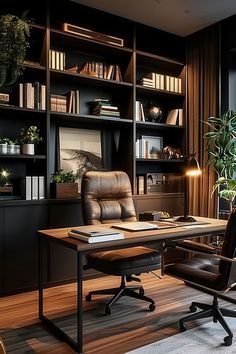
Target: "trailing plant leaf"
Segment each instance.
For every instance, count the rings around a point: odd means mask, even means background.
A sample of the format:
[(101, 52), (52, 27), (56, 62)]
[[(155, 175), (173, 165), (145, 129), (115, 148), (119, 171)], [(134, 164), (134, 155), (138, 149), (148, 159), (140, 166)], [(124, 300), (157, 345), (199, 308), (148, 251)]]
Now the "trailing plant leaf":
[[(26, 17), (20, 18), (17, 16), (8, 14), (0, 16), (0, 76), (0, 86), (4, 85), (9, 85), (15, 82), (21, 74), (23, 69), (23, 64), (26, 54), (26, 50), (29, 45), (28, 39), (30, 35), (30, 27), (29, 22)], [(25, 12), (23, 16), (26, 16)]]

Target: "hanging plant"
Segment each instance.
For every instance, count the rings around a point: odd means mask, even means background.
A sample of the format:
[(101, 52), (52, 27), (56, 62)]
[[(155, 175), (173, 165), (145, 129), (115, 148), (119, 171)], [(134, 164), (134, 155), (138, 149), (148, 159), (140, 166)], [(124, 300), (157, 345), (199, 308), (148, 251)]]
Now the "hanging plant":
[(21, 74), (23, 69), (23, 64), (26, 54), (26, 50), (29, 45), (28, 39), (30, 35), (30, 22), (26, 18), (26, 12), (20, 17), (14, 15), (8, 14), (0, 16), (0, 86), (13, 84), (18, 78)]

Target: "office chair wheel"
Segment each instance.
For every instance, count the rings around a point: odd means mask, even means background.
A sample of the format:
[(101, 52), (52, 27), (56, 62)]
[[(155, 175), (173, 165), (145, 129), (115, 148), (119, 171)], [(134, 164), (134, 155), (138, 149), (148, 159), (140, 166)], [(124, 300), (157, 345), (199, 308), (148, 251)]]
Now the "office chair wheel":
[(192, 313), (197, 311), (197, 310), (196, 306), (192, 305), (190, 305), (189, 309), (191, 313), (192, 311)]
[(91, 294), (87, 294), (85, 298), (85, 299), (87, 302), (91, 302), (92, 298), (91, 300)]
[(149, 309), (151, 312), (155, 310), (156, 309), (156, 305), (152, 303), (152, 304), (149, 305)]
[(111, 312), (110, 308), (106, 307), (105, 310), (105, 315), (111, 315)]
[(187, 326), (184, 324), (180, 323), (180, 328), (181, 332), (183, 332), (187, 330)]
[(228, 336), (227, 335), (224, 339), (225, 346), (231, 346), (232, 344), (232, 337)]
[(143, 288), (141, 288), (139, 289), (139, 293), (142, 297), (144, 294), (145, 293)]

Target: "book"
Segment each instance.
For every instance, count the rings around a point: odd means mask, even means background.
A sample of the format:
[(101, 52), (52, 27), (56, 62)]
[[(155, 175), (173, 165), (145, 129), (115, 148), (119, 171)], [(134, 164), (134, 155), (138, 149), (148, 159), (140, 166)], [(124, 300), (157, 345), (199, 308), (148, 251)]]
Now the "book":
[(177, 123), (178, 113), (179, 113), (178, 109), (173, 109), (169, 111), (168, 114), (166, 121), (166, 124), (176, 125)]
[(120, 233), (110, 234), (99, 236), (93, 237), (89, 237), (82, 234), (77, 233), (70, 231), (68, 231), (68, 236), (88, 243), (94, 243), (112, 241), (117, 240), (124, 239), (124, 234)]
[(142, 231), (146, 230), (157, 229), (157, 225), (151, 223), (139, 221), (140, 222), (136, 221), (138, 222), (122, 222), (117, 224), (113, 224), (112, 227), (129, 231)]
[(86, 225), (88, 226), (83, 226), (83, 228), (77, 228), (79, 229), (72, 228), (70, 231), (74, 233), (83, 235), (87, 237), (95, 237), (109, 235), (116, 235), (120, 233), (111, 228), (105, 228), (100, 226), (90, 225)]

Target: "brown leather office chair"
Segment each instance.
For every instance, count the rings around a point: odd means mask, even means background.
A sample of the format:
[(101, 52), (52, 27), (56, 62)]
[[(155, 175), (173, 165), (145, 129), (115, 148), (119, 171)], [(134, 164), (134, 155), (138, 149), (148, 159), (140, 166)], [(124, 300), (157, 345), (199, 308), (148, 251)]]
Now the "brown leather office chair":
[(234, 259), (236, 246), (236, 211), (233, 211), (228, 221), (221, 253), (219, 254), (214, 253), (213, 247), (201, 245), (196, 247), (195, 243), (187, 241), (170, 246), (200, 254), (202, 254), (178, 263), (171, 264), (164, 266), (164, 273), (185, 281), (186, 284), (189, 284), (195, 288), (209, 294), (213, 295), (213, 303), (212, 305), (195, 302), (192, 302), (190, 309), (191, 312), (196, 312), (197, 308), (202, 310), (180, 320), (180, 329), (183, 331), (187, 329), (185, 322), (212, 316), (214, 322), (219, 322), (228, 334), (224, 339), (225, 346), (230, 346), (232, 343), (233, 334), (226, 322), (223, 316), (236, 317), (236, 311), (219, 307), (218, 302), (218, 298), (221, 298), (227, 301), (236, 303), (236, 302), (229, 297), (223, 294), (225, 292), (236, 285), (236, 260)]
[[(130, 181), (128, 176), (125, 172), (119, 171), (110, 171), (106, 172), (96, 171), (89, 171), (84, 174), (82, 179), (81, 196), (83, 218), (85, 224), (99, 224), (133, 221), (137, 221), (132, 195)], [(135, 247), (131, 248), (92, 253), (87, 256), (87, 268), (92, 268), (107, 274), (121, 277), (121, 284), (119, 288), (108, 289), (91, 291), (86, 297), (87, 302), (91, 300), (92, 295), (99, 294), (112, 294), (114, 295), (106, 305), (105, 310), (106, 315), (111, 313), (111, 305), (123, 295), (150, 302), (149, 308), (152, 312), (155, 308), (155, 304), (152, 299), (144, 295), (144, 290), (141, 285), (131, 286), (126, 286), (126, 281), (136, 280), (141, 281), (131, 275), (152, 271), (159, 268), (160, 262), (160, 256), (158, 252), (145, 247)]]

